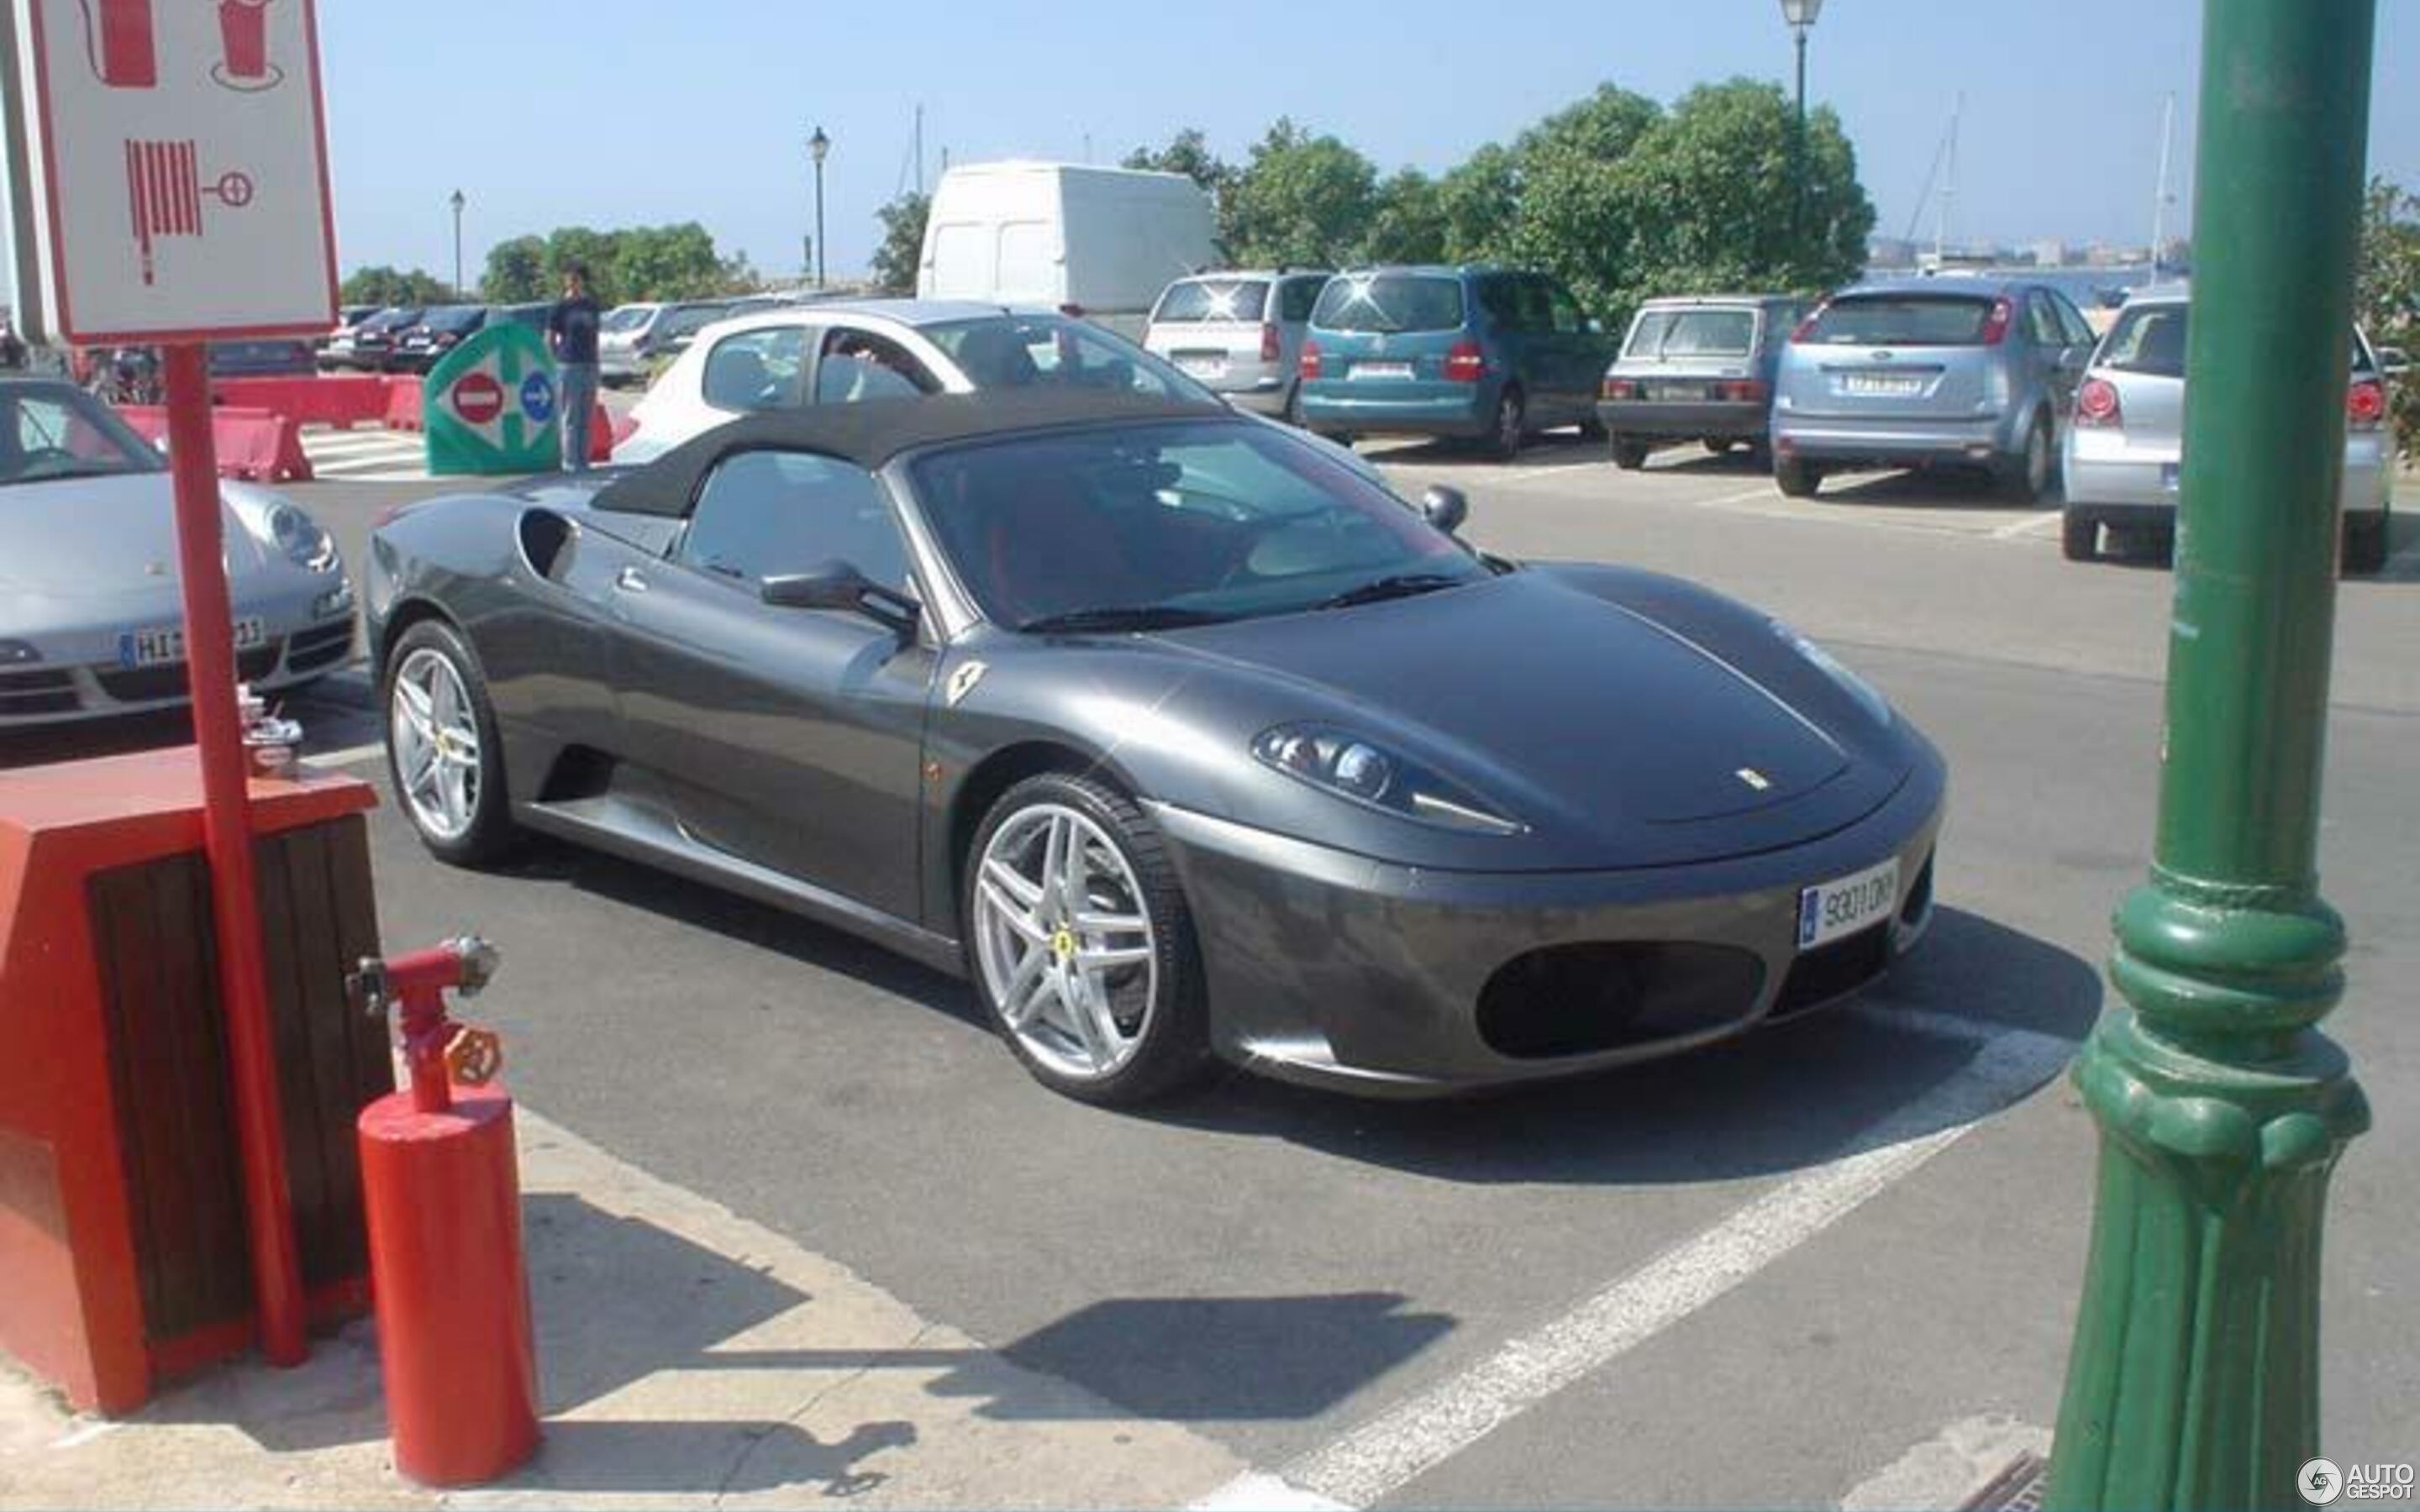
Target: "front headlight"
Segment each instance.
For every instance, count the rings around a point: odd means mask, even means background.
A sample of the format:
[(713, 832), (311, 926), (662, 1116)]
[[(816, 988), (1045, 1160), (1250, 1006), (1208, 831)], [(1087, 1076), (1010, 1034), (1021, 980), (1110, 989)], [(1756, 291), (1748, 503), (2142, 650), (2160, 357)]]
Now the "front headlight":
[(1853, 697), (1879, 723), (1887, 726), (1894, 721), (1894, 711), (1885, 698), (1861, 676), (1819, 645), (1777, 619), (1769, 623), (1774, 631), (1803, 657), (1822, 671)]
[(1284, 725), (1264, 732), (1252, 742), (1253, 755), (1277, 770), (1340, 797), (1418, 822), (1464, 832), (1503, 835), (1520, 834), (1528, 826), (1501, 812), (1466, 788), (1397, 753), (1342, 730), (1318, 725)]
[(312, 572), (331, 572), (339, 566), (339, 555), (334, 539), (318, 523), (298, 506), (282, 501), (272, 505), (268, 516), (268, 526), (272, 541), (287, 559)]
[(0, 639), (0, 667), (29, 665), (42, 660), (39, 649), (28, 641), (11, 639)]
[(317, 595), (312, 603), (311, 617), (316, 620), (334, 618), (341, 614), (349, 614), (355, 606), (355, 592), (351, 579), (347, 576), (340, 579), (336, 586)]

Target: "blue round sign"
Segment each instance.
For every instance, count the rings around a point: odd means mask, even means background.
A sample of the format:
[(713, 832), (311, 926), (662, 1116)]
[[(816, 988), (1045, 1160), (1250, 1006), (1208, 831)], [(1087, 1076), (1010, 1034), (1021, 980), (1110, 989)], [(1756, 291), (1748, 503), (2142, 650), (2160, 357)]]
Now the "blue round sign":
[(520, 408), (532, 423), (543, 425), (553, 418), (556, 407), (555, 384), (545, 372), (533, 372), (522, 382), (520, 392)]

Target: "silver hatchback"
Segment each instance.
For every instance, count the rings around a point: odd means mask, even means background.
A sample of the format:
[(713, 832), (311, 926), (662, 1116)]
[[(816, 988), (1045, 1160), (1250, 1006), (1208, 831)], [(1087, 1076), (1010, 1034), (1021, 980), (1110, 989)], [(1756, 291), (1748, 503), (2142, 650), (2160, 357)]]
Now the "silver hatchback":
[[(2063, 550), (2069, 560), (2086, 561), (2098, 557), (2103, 527), (2164, 538), (2173, 533), (2181, 453), (2189, 301), (2184, 288), (2172, 286), (2135, 296), (2125, 306), (2099, 346), (2078, 393), (2064, 459), (2067, 499), (2063, 513)], [(2366, 574), (2381, 570), (2386, 559), (2395, 455), (2383, 374), (2366, 338), (2356, 330), (2351, 342), (2351, 369), (2347, 394), (2347, 446), (2340, 495), (2343, 570)]]
[(1218, 272), (1178, 279), (1156, 301), (1144, 334), (1143, 346), (1239, 408), (1297, 421), (1298, 359), (1311, 312), (1332, 273), (1327, 270), (1280, 270)]

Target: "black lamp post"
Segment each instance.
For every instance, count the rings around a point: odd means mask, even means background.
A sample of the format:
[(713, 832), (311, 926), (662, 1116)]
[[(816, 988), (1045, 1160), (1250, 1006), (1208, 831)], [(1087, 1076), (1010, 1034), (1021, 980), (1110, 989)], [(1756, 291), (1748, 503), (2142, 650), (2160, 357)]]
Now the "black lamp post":
[(814, 170), (814, 285), (821, 290), (825, 285), (824, 165), (831, 144), (830, 140), (818, 124), (809, 140), (808, 145)]
[(1807, 176), (1806, 150), (1806, 69), (1807, 36), (1818, 18), (1823, 0), (1779, 0), (1784, 19), (1793, 31), (1795, 56), (1795, 118), (1792, 146), (1793, 181), (1792, 221), (1793, 249), (1804, 223)]
[(461, 297), (463, 285), (462, 229), (462, 215), (467, 203), (466, 195), (458, 188), (451, 194), (449, 202), (453, 216), (454, 246), (454, 270), (453, 286), (458, 299)]

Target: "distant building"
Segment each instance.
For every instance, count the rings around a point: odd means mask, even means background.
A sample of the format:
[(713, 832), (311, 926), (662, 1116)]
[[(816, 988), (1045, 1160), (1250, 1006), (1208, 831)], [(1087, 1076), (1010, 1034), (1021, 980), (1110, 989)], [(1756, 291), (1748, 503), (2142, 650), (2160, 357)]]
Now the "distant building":
[(1869, 240), (1869, 267), (1879, 270), (1913, 268), (1916, 263), (1916, 247), (1913, 241), (1900, 238), (1874, 237)]
[(2036, 266), (2043, 268), (2054, 268), (2066, 266), (2068, 259), (2068, 249), (2062, 239), (2045, 239), (2033, 242), (2030, 249)]

